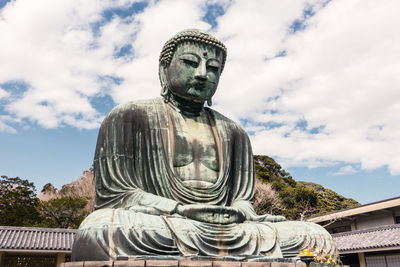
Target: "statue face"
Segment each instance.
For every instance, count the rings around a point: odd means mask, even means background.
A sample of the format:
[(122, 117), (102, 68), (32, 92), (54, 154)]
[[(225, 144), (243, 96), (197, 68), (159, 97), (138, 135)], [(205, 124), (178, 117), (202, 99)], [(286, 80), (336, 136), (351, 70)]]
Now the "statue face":
[(166, 77), (170, 90), (175, 94), (186, 99), (198, 102), (203, 102), (211, 98), (215, 92), (218, 84), (221, 71), (221, 64), (223, 57), (222, 52), (215, 47), (199, 43), (183, 43), (178, 45), (170, 64), (165, 71)]

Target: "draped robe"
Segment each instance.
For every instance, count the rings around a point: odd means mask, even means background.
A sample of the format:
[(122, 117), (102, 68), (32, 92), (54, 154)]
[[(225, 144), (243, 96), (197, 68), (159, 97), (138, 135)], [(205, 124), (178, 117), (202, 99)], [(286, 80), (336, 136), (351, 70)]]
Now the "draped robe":
[[(274, 223), (268, 222), (268, 215), (257, 216), (251, 204), (254, 194), (254, 167), (252, 151), (248, 136), (240, 126), (212, 109), (206, 108), (201, 112), (207, 112), (217, 148), (219, 167), (218, 179), (213, 185), (206, 188), (190, 188), (174, 172), (173, 162), (174, 152), (174, 126), (179, 122), (177, 109), (160, 99), (131, 102), (119, 106), (109, 113), (102, 124), (99, 132), (94, 161), (95, 187), (96, 192), (95, 211), (82, 222), (75, 240), (71, 260), (98, 260), (142, 258), (177, 258), (182, 257), (197, 258), (205, 257), (244, 260), (259, 258), (272, 258), (295, 257), (301, 248), (323, 247), (327, 252), (333, 250), (331, 237), (325, 230), (316, 225), (302, 222), (286, 222)], [(223, 225), (201, 222), (185, 218), (175, 213), (178, 204), (199, 204), (238, 207), (246, 216), (246, 222)]]

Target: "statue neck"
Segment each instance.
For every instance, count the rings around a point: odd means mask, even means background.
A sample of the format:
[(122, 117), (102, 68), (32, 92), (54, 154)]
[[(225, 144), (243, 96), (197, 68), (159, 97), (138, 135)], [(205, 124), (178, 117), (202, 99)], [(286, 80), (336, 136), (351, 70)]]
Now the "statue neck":
[(204, 102), (201, 102), (201, 103), (188, 100), (171, 93), (169, 97), (169, 102), (175, 106), (177, 108), (178, 108), (181, 113), (187, 116), (199, 116), (201, 111), (202, 111), (204, 104)]

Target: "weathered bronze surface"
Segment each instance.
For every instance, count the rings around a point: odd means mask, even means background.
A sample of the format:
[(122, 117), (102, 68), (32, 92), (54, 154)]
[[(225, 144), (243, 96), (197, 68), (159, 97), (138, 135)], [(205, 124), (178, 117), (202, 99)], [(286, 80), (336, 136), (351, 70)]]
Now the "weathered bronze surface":
[(215, 111), (204, 106), (205, 101), (210, 105), (226, 60), (226, 48), (222, 43), (206, 33), (196, 30), (187, 30), (179, 33), (166, 43), (161, 53), (159, 73), (162, 87), (162, 98), (125, 103), (114, 108), (103, 122), (99, 132), (94, 162), (96, 196), (95, 205), (96, 211), (89, 215), (81, 225), (74, 243), (72, 261), (143, 260), (176, 260), (180, 259), (207, 260), (264, 261), (281, 258), (294, 259), (303, 248), (322, 250), (327, 253), (333, 252), (334, 248), (330, 235), (321, 227), (312, 223), (287, 221), (281, 216), (257, 215), (252, 206), (254, 191), (254, 171), (252, 151), (248, 136), (239, 125)]

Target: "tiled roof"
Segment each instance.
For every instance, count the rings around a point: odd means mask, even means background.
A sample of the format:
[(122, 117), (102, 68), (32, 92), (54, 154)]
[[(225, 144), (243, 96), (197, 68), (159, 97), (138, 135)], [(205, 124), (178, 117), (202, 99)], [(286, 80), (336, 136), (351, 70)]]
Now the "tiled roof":
[(340, 252), (362, 251), (364, 250), (383, 249), (387, 248), (388, 249), (400, 247), (400, 225), (398, 224), (396, 225), (391, 225), (363, 230), (358, 230), (354, 231), (335, 234), (332, 235)]
[(44, 250), (71, 251), (74, 238), (76, 230), (70, 229), (41, 228), (16, 227), (4, 226), (0, 226), (0, 250)]
[[(49, 251), (53, 250), (62, 251), (71, 251), (76, 230), (72, 229), (38, 228), (0, 226), (0, 250), (38, 250)], [(400, 224), (387, 226), (341, 233), (332, 235), (340, 252), (346, 252), (390, 248), (400, 247)]]

